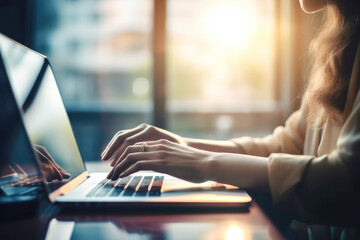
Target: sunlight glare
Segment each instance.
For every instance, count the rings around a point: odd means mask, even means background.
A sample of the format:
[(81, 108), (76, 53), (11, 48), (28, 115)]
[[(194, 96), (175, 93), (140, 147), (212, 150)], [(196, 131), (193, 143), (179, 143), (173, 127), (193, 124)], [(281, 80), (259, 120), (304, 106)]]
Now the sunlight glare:
[(226, 232), (226, 240), (243, 240), (244, 238), (244, 234), (243, 230), (240, 227), (233, 225), (229, 227)]
[(203, 28), (206, 34), (218, 45), (226, 49), (232, 50), (244, 48), (250, 43), (252, 36), (255, 31), (257, 17), (256, 16), (256, 11), (250, 2), (237, 1), (239, 2), (230, 2), (222, 3), (207, 10), (203, 17)]

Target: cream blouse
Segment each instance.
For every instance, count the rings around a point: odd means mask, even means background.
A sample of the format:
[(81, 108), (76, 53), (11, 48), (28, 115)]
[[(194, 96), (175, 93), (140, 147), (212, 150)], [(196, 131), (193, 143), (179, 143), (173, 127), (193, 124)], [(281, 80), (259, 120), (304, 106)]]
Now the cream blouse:
[(360, 44), (356, 53), (345, 109), (347, 119), (342, 126), (337, 126), (327, 121), (319, 128), (315, 128), (307, 124), (307, 107), (304, 103), (301, 108), (290, 116), (284, 126), (277, 127), (272, 134), (263, 138), (256, 138), (244, 137), (233, 140), (245, 154), (269, 157), (268, 173), (271, 193), (274, 204), (286, 211), (286, 213), (308, 222), (316, 222), (343, 223), (356, 217), (360, 219), (360, 203), (359, 199), (360, 191), (360, 95), (359, 87), (360, 77)]

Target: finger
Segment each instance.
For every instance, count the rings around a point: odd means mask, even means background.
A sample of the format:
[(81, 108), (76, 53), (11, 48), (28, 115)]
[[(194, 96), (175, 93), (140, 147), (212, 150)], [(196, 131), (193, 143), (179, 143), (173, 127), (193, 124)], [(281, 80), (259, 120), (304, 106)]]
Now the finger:
[[(117, 161), (111, 166), (116, 166), (120, 168), (121, 167), (125, 164), (125, 165), (128, 163), (124, 162), (123, 162), (127, 157), (129, 154), (138, 152), (145, 152), (149, 153), (150, 152), (161, 151), (165, 151), (174, 150), (168, 147), (163, 144), (154, 144), (148, 145), (147, 142), (138, 142), (133, 145), (127, 147), (123, 153), (117, 160), (115, 158), (114, 161)], [(164, 142), (162, 141), (154, 141), (157, 142)]]
[[(153, 140), (157, 138), (156, 132), (158, 131), (156, 127), (145, 124), (141, 124), (139, 129), (141, 130), (136, 133), (136, 131), (133, 135), (122, 139), (119, 144), (113, 143), (117, 146), (115, 150), (113, 150), (112, 154), (107, 157), (109, 157), (115, 154), (114, 158), (111, 164), (113, 166), (118, 158), (120, 157), (123, 152), (128, 147), (126, 146), (132, 145), (138, 142), (140, 142), (146, 140)], [(110, 148), (109, 151), (111, 150)]]
[(142, 124), (137, 127), (133, 129), (125, 131), (121, 131), (114, 135), (113, 139), (112, 139), (103, 152), (101, 157), (102, 157), (103, 160), (108, 160), (114, 153), (117, 149), (123, 142), (124, 140), (133, 135), (141, 131), (146, 128), (147, 125), (146, 124)]
[(162, 172), (163, 168), (164, 167), (160, 167), (163, 165), (163, 161), (159, 160), (150, 160), (146, 161), (146, 160), (144, 161), (139, 161), (134, 164), (122, 173), (121, 173), (119, 177), (122, 178), (130, 175), (136, 172), (144, 170), (153, 170), (157, 172)]
[(161, 139), (159, 140), (146, 142), (146, 150), (147, 152), (154, 151), (162, 151), (170, 153), (175, 153), (180, 151), (180, 154), (185, 153), (185, 150), (183, 145), (166, 139)]
[(163, 160), (141, 160), (143, 161), (138, 161), (123, 171), (118, 177), (116, 175), (115, 179), (119, 178), (123, 178), (128, 176), (136, 172), (143, 170), (151, 170), (159, 173), (163, 173), (192, 182), (199, 183), (203, 182), (207, 180), (200, 175), (194, 174), (193, 168), (193, 164), (189, 162), (189, 163), (182, 166), (173, 166), (171, 161)]
[[(119, 174), (131, 165), (140, 160), (156, 160), (168, 158), (173, 155), (178, 151), (173, 145), (179, 146), (179, 143), (174, 143), (170, 141), (165, 139), (159, 140), (146, 142), (145, 152), (139, 152), (143, 146), (143, 142), (139, 142), (127, 147), (127, 148), (122, 155), (116, 162), (113, 166), (116, 166), (108, 173), (108, 178), (115, 180)], [(133, 154), (137, 152), (139, 154)]]
[(151, 145), (164, 144), (164, 145), (173, 143), (173, 142), (167, 139), (158, 139), (153, 141), (149, 141), (145, 142), (148, 144), (146, 145)]
[(142, 144), (136, 143), (133, 145), (128, 146), (125, 150), (120, 156), (116, 157), (114, 157), (113, 162), (112, 160), (111, 166), (114, 166), (119, 164), (125, 157), (131, 153), (140, 152), (142, 152), (142, 148), (143, 148)]
[[(124, 143), (125, 146), (126, 144), (127, 146), (124, 151), (123, 148), (119, 148), (115, 153), (115, 154), (111, 163), (111, 166), (115, 166), (121, 157), (124, 155), (126, 156), (128, 154), (132, 152), (139, 152), (141, 151), (141, 147), (138, 146), (141, 144), (137, 143), (133, 144), (133, 145), (127, 145), (129, 144), (132, 142), (131, 139), (126, 141), (130, 142), (128, 143)], [(137, 145), (137, 150), (135, 150), (131, 151), (130, 149), (127, 148), (132, 148), (132, 146), (134, 146)]]
[(114, 143), (117, 139), (119, 135), (127, 131), (122, 130), (120, 131), (119, 131), (116, 133), (114, 135), (111, 140), (107, 145), (103, 151), (102, 150), (101, 156), (103, 157), (109, 149)]
[(171, 152), (178, 151), (177, 149), (172, 146), (172, 145), (179, 145), (179, 144), (171, 142), (168, 140), (163, 139), (161, 140), (152, 141), (146, 142), (138, 142), (131, 146), (128, 146), (121, 156), (116, 160), (117, 159), (113, 159), (117, 161), (111, 166), (116, 166), (121, 169), (127, 166), (128, 162), (124, 161), (127, 157), (129, 154), (137, 152), (156, 152), (156, 156), (159, 160), (165, 157), (165, 155), (169, 155)]
[(105, 160), (107, 160), (113, 155), (117, 148), (126, 138), (139, 132), (146, 128), (149, 125), (145, 124), (142, 124), (132, 129), (120, 131), (116, 134), (115, 135), (111, 141), (107, 146), (103, 152), (102, 154), (102, 158)]
[(109, 173), (107, 177), (110, 179), (115, 180), (118, 178), (118, 177), (125, 169), (134, 164), (138, 161), (150, 160), (154, 160), (158, 158), (158, 154), (155, 152), (139, 152), (137, 153), (132, 153), (128, 155), (127, 156), (123, 161), (122, 163), (114, 167)]
[(152, 141), (148, 141), (146, 142), (146, 146), (148, 146), (151, 150), (151, 146), (157, 146), (158, 150), (164, 150), (160, 148), (164, 148), (168, 149), (168, 147), (181, 145), (179, 143), (173, 142), (167, 139), (160, 139), (158, 140)]
[(117, 153), (113, 160), (111, 164), (111, 166), (114, 166), (119, 157), (121, 156), (128, 146), (136, 144), (138, 142), (142, 141), (146, 132), (146, 128), (145, 130), (141, 131), (134, 135), (125, 139), (122, 143), (118, 148), (116, 151)]
[[(126, 160), (127, 164), (134, 162), (138, 160), (143, 160), (144, 158), (145, 157), (141, 155), (143, 154), (138, 152), (136, 153), (131, 153), (127, 155)], [(123, 165), (117, 165), (112, 168), (112, 169), (109, 173), (107, 177), (109, 179), (115, 180), (114, 176), (118, 176), (121, 172), (121, 169)]]

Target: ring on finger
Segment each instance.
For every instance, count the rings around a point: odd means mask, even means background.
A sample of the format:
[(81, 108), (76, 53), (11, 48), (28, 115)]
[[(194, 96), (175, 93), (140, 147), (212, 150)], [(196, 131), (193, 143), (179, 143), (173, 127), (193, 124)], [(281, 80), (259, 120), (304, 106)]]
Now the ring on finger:
[(143, 142), (141, 146), (140, 152), (141, 151), (142, 152), (146, 152), (146, 148), (145, 148), (147, 144), (147, 142)]

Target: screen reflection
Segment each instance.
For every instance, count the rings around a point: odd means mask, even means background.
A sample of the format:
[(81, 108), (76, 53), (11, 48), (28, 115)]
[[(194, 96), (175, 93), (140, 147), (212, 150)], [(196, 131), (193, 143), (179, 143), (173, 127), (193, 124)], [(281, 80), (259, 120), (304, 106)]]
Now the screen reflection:
[(185, 239), (190, 240), (194, 239), (215, 240), (219, 239), (226, 240), (270, 239), (283, 239), (279, 235), (269, 232), (267, 227), (243, 221), (231, 220), (237, 218), (227, 216), (222, 219), (222, 217), (208, 215), (195, 217), (190, 215), (186, 217), (180, 215), (173, 218), (164, 216), (128, 217), (124, 217), (119, 219), (103, 220), (96, 220), (92, 221), (88, 219), (83, 221), (70, 221), (54, 219), (50, 222), (46, 237), (46, 240), (55, 240), (62, 239), (66, 240), (85, 239), (131, 239), (151, 240), (155, 239), (164, 240), (180, 240)]
[(0, 39), (1, 51), (6, 71), (8, 75), (18, 106), (22, 111), (25, 127), (33, 147), (33, 151), (37, 154), (38, 161), (47, 184), (51, 191), (55, 190), (80, 174), (85, 171), (85, 167), (79, 152), (66, 111), (56, 84), (54, 76), (48, 60), (43, 56), (34, 52), (19, 44), (8, 39), (0, 34)]
[(0, 126), (0, 197), (6, 196), (11, 197), (22, 195), (32, 192), (41, 186), (41, 178), (28, 137), (27, 137), (21, 117), (7, 77), (1, 57), (0, 58), (0, 101), (1, 103)]

